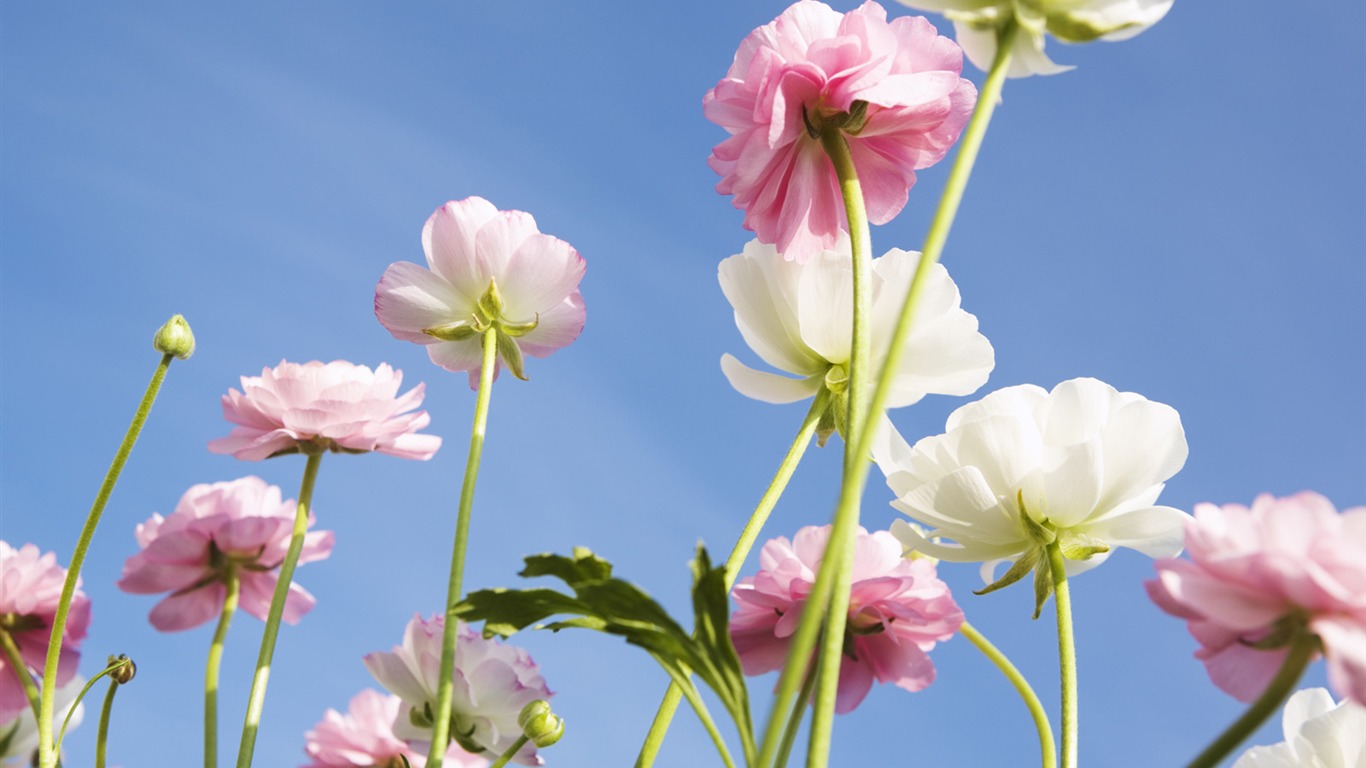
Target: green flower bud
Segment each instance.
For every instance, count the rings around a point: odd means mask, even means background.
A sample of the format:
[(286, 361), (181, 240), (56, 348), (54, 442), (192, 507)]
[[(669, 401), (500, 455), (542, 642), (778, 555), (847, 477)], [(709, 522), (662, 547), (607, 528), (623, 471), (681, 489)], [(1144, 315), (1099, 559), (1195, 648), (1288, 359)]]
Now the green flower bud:
[(554, 714), (548, 702), (541, 700), (535, 700), (526, 705), (521, 711), (518, 721), (525, 735), (539, 748), (549, 747), (559, 741), (564, 731), (563, 720)]
[(183, 315), (176, 314), (159, 329), (154, 338), (154, 346), (156, 350), (164, 354), (168, 354), (180, 359), (187, 359), (193, 354), (195, 347), (195, 340), (190, 327)]

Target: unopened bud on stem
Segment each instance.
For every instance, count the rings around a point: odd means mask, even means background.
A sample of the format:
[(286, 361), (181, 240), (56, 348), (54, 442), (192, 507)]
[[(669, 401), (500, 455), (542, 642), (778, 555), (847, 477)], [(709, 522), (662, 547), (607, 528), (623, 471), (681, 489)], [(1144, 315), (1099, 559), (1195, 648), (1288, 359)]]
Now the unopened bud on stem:
[(182, 315), (176, 314), (159, 329), (154, 338), (154, 346), (160, 353), (172, 355), (179, 359), (187, 359), (193, 354), (195, 347), (195, 339), (189, 324)]
[(518, 721), (525, 736), (539, 748), (549, 747), (559, 741), (564, 731), (564, 725), (562, 719), (554, 714), (548, 702), (544, 700), (535, 700), (526, 705), (521, 711)]

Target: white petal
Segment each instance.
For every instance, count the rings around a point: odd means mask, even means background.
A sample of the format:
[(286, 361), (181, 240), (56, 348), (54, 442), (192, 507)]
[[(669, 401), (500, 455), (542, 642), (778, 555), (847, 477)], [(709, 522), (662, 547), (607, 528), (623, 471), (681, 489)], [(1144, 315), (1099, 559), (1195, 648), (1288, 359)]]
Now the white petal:
[(1185, 512), (1171, 507), (1158, 506), (1139, 509), (1109, 517), (1087, 524), (1077, 530), (1115, 547), (1125, 547), (1134, 549), (1154, 558), (1174, 557), (1179, 554), (1184, 545), (1184, 526), (1189, 517)]
[(785, 261), (774, 248), (762, 244), (755, 240), (746, 245), (743, 253), (731, 256), (720, 263), (718, 277), (723, 292), (735, 311), (736, 324), (748, 345), (766, 362), (776, 368), (800, 375), (810, 375), (825, 368), (827, 364), (801, 340), (796, 305), (797, 284), (800, 276), (800, 265)]
[(817, 376), (804, 379), (793, 379), (771, 373), (755, 370), (746, 366), (728, 353), (721, 358), (721, 367), (725, 376), (733, 387), (742, 394), (748, 397), (765, 402), (780, 404), (795, 402), (813, 396), (823, 384), (823, 377)]
[(1125, 405), (1112, 415), (1104, 430), (1103, 447), (1106, 475), (1102, 498), (1099, 504), (1102, 509), (1112, 507), (1153, 486), (1165, 482), (1183, 467), (1189, 452), (1179, 415), (1171, 406), (1144, 400)]
[[(490, 202), (478, 197), (471, 197), (463, 200), (449, 202), (436, 210), (425, 224), (422, 234), (423, 245), (429, 266), (453, 285), (459, 286), (461, 277), (468, 275), (475, 269), (475, 235), (483, 224), (497, 215), (498, 211)], [(465, 296), (471, 302), (477, 301), (479, 293)]]
[(432, 344), (437, 340), (425, 334), (421, 330), (468, 319), (474, 306), (466, 302), (444, 278), (418, 265), (406, 262), (397, 262), (388, 267), (377, 286), (374, 299), (375, 313), (380, 322), (395, 338), (422, 344)]
[(848, 363), (851, 352), (853, 297), (851, 255), (847, 252), (820, 251), (802, 266), (798, 290), (798, 319), (802, 341), (828, 362), (839, 364)]

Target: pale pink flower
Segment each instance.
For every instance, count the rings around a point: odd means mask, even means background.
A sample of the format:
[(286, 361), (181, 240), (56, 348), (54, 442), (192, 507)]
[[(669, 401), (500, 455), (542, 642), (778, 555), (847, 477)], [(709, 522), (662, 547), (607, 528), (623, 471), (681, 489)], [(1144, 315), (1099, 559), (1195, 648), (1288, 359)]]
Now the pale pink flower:
[[(329, 708), (322, 719), (306, 735), (305, 753), (312, 759), (304, 768), (400, 768), (404, 757), (412, 768), (425, 768), (427, 755), (414, 750), (394, 733), (393, 724), (401, 716), (407, 715), (399, 697), (368, 689), (351, 698), (346, 715)], [(453, 768), (482, 768), (490, 763), (489, 759), (469, 754), (453, 742), (444, 757), (443, 765)]]
[(1286, 498), (1259, 495), (1250, 506), (1197, 504), (1194, 519), (1186, 524), (1185, 541), (1189, 560), (1169, 559), (1157, 561), (1158, 578), (1146, 583), (1149, 595), (1160, 608), (1187, 621), (1190, 633), (1203, 645), (1197, 653), (1217, 687), (1242, 701), (1250, 701), (1261, 694), (1282, 664), (1289, 649), (1277, 639), (1305, 627), (1319, 638), (1327, 660), (1329, 682), (1338, 692), (1359, 703), (1366, 703), (1366, 507), (1351, 508), (1339, 514), (1329, 500), (1309, 491)]
[(430, 215), (421, 236), (429, 269), (405, 261), (389, 265), (376, 288), (374, 303), (377, 319), (395, 338), (426, 345), (430, 360), (448, 371), (469, 371), (470, 388), (477, 388), (482, 362), (482, 332), (493, 326), (499, 329), (498, 362), (523, 379), (522, 353), (542, 358), (574, 341), (584, 328), (586, 313), (578, 286), (585, 271), (585, 261), (569, 243), (539, 232), (532, 215), (519, 211), (498, 211), (488, 200), (472, 197), (447, 203)]
[(241, 377), (242, 392), (232, 388), (222, 399), (224, 418), (237, 425), (228, 436), (212, 440), (207, 447), (214, 453), (230, 453), (239, 459), (252, 461), (293, 453), (315, 453), (326, 450), (350, 453), (378, 452), (409, 459), (429, 459), (441, 445), (441, 437), (415, 433), (429, 424), (430, 418), (425, 411), (409, 412), (421, 405), (425, 387), (422, 383), (398, 397), (403, 374), (382, 363), (375, 370), (344, 361), (299, 363), (282, 362), (273, 369), (263, 369), (260, 377)]
[[(19, 682), (19, 676), (41, 671), (45, 664), (47, 648), (67, 570), (56, 563), (55, 553), (41, 554), (36, 544), (25, 544), (17, 550), (0, 539), (0, 626), (15, 642), (28, 669), (16, 671), (5, 654), (0, 654), (0, 721), (8, 720), (30, 706)], [(59, 687), (75, 676), (80, 658), (79, 647), (88, 632), (91, 610), (89, 598), (79, 589), (80, 580), (69, 607), (58, 664), (56, 682)]]
[[(902, 545), (889, 533), (881, 531), (870, 534), (860, 526), (856, 540), (848, 621), (836, 703), (836, 712), (849, 713), (863, 701), (874, 680), (914, 692), (926, 688), (934, 679), (936, 672), (927, 652), (956, 633), (964, 617), (930, 559), (902, 559)], [(786, 660), (791, 635), (795, 632), (824, 554), (832, 526), (801, 528), (791, 542), (783, 536), (766, 542), (760, 553), (760, 573), (740, 580), (732, 593), (739, 607), (731, 618), (730, 633), (746, 675), (756, 675), (781, 668)]]
[[(195, 485), (184, 493), (171, 516), (154, 515), (136, 528), (136, 537), (142, 551), (126, 560), (118, 588), (134, 594), (172, 593), (153, 607), (148, 620), (159, 631), (177, 631), (192, 628), (219, 616), (224, 605), (228, 569), (234, 569), (240, 584), (239, 608), (265, 621), (292, 533), (296, 501), (282, 501), (281, 489), (251, 475), (234, 481)], [(300, 564), (324, 559), (330, 555), (334, 537), (332, 531), (312, 531), (305, 535)], [(282, 618), (293, 625), (316, 604), (312, 595), (296, 583), (290, 585)]]
[[(517, 719), (523, 707), (532, 701), (552, 696), (534, 661), (523, 649), (483, 637), (463, 623), (458, 628), (453, 677), (454, 682), (450, 734), (466, 751), (496, 757), (509, 748), (523, 734)], [(424, 751), (431, 741), (431, 725), (416, 725), (413, 715), (431, 711), (436, 707), (444, 624), (444, 616), (437, 614), (427, 620), (416, 614), (406, 627), (402, 644), (391, 651), (367, 654), (363, 662), (377, 681), (404, 701), (394, 724), (394, 733)], [(514, 761), (526, 765), (539, 765), (543, 762), (530, 742), (517, 752)]]
[(803, 0), (786, 9), (774, 22), (754, 30), (741, 44), (726, 77), (704, 96), (704, 115), (733, 135), (714, 149), (708, 164), (723, 177), (716, 190), (734, 196), (734, 205), (746, 212), (744, 225), (789, 258), (801, 262), (820, 250), (832, 249), (847, 224), (835, 170), (818, 137), (823, 126), (841, 126), (859, 176), (870, 222), (884, 224), (899, 214), (916, 179), (915, 171), (939, 162), (958, 138), (976, 103), (975, 86), (961, 77), (962, 51), (952, 40), (938, 35), (933, 25), (922, 17), (903, 17), (887, 22), (885, 9), (871, 1), (844, 15), (815, 0)]

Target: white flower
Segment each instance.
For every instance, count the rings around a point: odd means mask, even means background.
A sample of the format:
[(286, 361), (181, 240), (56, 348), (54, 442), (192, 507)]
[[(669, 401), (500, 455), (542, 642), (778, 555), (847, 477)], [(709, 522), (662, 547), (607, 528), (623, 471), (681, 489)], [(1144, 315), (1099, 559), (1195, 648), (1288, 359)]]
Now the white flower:
[(1153, 557), (1175, 556), (1182, 548), (1185, 513), (1173, 508), (1153, 505), (1166, 480), (1184, 465), (1188, 449), (1177, 412), (1134, 393), (1121, 393), (1103, 382), (1084, 378), (1062, 382), (1051, 393), (1032, 385), (1008, 387), (953, 412), (947, 422), (945, 434), (922, 439), (912, 448), (886, 423), (872, 451), (897, 498), (891, 505), (930, 529), (926, 534), (899, 520), (891, 530), (909, 548), (949, 562), (983, 562), (983, 581), (991, 582), (997, 564), (1016, 563), (990, 590), (1016, 581), (1038, 565), (1044, 579), (1048, 570), (1043, 547), (1057, 539), (1071, 574), (1100, 564), (1115, 546), (1131, 547)]
[(1282, 724), (1286, 740), (1276, 745), (1252, 747), (1238, 759), (1232, 768), (1359, 768), (1366, 765), (1366, 708), (1347, 699), (1335, 705), (1329, 692), (1323, 687), (1298, 691), (1288, 701), (1283, 711)]
[(1073, 68), (1053, 63), (1044, 52), (1046, 33), (1068, 43), (1083, 43), (1098, 39), (1117, 41), (1134, 37), (1163, 18), (1174, 0), (898, 0), (909, 7), (941, 13), (954, 22), (957, 41), (974, 65), (985, 71), (989, 69), (996, 54), (998, 30), (1013, 19), (1020, 27), (1014, 39), (1008, 76), (1015, 78), (1038, 74), (1056, 74)]
[[(24, 768), (37, 764), (36, 755), (39, 744), (39, 736), (36, 722), (30, 707), (26, 707), (10, 721), (0, 723), (0, 768)], [(87, 680), (79, 675), (74, 675), (66, 684), (57, 687), (55, 696), (54, 719), (59, 728)], [(80, 724), (84, 713), (84, 704), (79, 704), (72, 715), (68, 731)]]
[[(770, 366), (800, 377), (795, 379), (750, 368), (729, 354), (722, 356), (721, 367), (733, 387), (746, 396), (771, 403), (789, 403), (814, 396), (824, 386), (838, 396), (844, 391), (851, 352), (852, 322), (852, 268), (847, 235), (836, 250), (821, 251), (804, 264), (785, 260), (774, 247), (752, 239), (741, 253), (725, 259), (719, 266), (719, 282), (735, 313), (736, 324), (749, 347)], [(969, 395), (985, 383), (994, 365), (994, 349), (978, 331), (977, 317), (961, 309), (958, 289), (942, 265), (936, 264), (929, 273), (888, 398), (887, 407), (909, 406), (927, 394)], [(872, 262), (870, 332), (873, 357), (871, 371), (881, 370), (901, 307), (921, 256), (917, 253), (894, 249)]]

